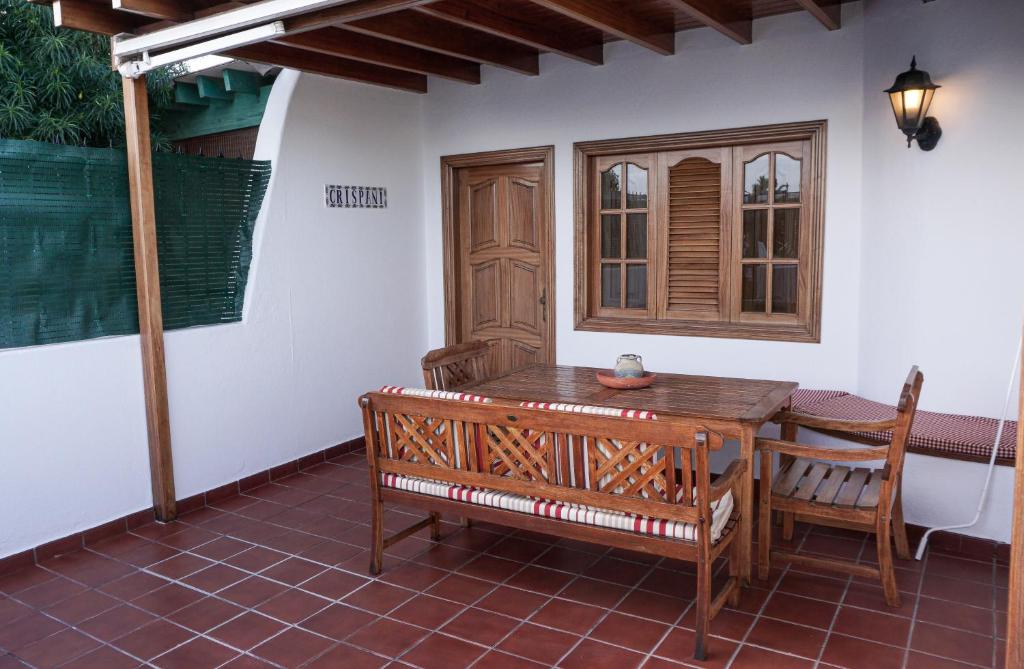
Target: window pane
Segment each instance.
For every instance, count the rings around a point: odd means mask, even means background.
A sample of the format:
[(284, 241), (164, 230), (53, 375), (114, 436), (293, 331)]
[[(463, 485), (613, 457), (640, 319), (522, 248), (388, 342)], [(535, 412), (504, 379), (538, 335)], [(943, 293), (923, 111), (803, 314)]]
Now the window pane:
[(749, 264), (742, 267), (742, 312), (766, 312), (766, 264)]
[(744, 165), (744, 204), (768, 203), (769, 183), (769, 154), (765, 154)]
[(801, 161), (779, 152), (776, 156), (775, 179), (775, 203), (800, 203)]
[(648, 204), (648, 175), (647, 170), (631, 163), (627, 163), (627, 187), (626, 208), (647, 208)]
[(791, 258), (796, 259), (798, 255), (799, 219), (800, 210), (796, 208), (774, 209), (773, 238), (773, 258)]
[(646, 308), (647, 288), (647, 268), (646, 264), (631, 264), (627, 266), (626, 273), (626, 308)]
[(602, 258), (621, 258), (621, 216), (618, 214), (603, 214), (601, 217), (601, 226), (602, 230), (601, 235), (601, 254)]
[(760, 210), (747, 210), (743, 212), (743, 235), (742, 246), (744, 258), (767, 258), (767, 232), (768, 210), (762, 209)]
[(617, 209), (621, 208), (621, 188), (622, 164), (617, 164), (606, 171), (602, 172), (601, 197), (601, 205), (602, 209)]
[(773, 266), (772, 289), (772, 313), (781, 313), (796, 314), (796, 309), (798, 265), (777, 265)]
[(602, 264), (601, 271), (601, 305), (605, 307), (619, 308), (621, 305), (620, 264)]
[(626, 258), (647, 258), (647, 214), (635, 213), (627, 214), (627, 237)]

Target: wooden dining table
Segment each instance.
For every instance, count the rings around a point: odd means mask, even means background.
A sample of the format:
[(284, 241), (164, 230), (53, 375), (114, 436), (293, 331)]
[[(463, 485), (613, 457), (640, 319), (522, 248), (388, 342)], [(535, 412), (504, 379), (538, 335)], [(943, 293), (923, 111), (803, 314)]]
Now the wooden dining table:
[(740, 443), (740, 456), (747, 464), (742, 489), (742, 512), (739, 528), (742, 556), (740, 574), (745, 584), (750, 582), (753, 506), (754, 442), (759, 429), (787, 404), (799, 384), (791, 382), (660, 373), (648, 388), (624, 390), (608, 389), (597, 381), (597, 368), (568, 366), (534, 365), (501, 376), (460, 386), (459, 390), (494, 398), (523, 401), (528, 400), (649, 410), (660, 415), (697, 419), (707, 428)]

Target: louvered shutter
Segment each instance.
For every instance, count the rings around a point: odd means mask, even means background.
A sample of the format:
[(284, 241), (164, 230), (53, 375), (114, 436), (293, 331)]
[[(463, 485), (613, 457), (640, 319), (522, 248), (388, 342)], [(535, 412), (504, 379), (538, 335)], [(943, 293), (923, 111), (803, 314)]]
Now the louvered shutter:
[(667, 312), (680, 317), (718, 317), (721, 309), (720, 298), (721, 193), (722, 165), (703, 158), (686, 158), (669, 169)]

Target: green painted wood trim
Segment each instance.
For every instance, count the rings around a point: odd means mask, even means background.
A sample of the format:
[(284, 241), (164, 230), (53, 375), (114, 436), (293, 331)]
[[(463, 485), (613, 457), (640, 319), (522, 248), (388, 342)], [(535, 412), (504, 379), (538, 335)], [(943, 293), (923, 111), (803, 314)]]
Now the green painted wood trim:
[(273, 85), (261, 86), (258, 94), (237, 93), (231, 101), (209, 100), (206, 108), (193, 107), (187, 110), (166, 110), (162, 112), (165, 123), (165, 132), (169, 139), (178, 140), (255, 126), (260, 124)]
[(229, 101), (233, 99), (233, 94), (226, 91), (224, 83), (222, 79), (217, 79), (203, 75), (196, 76), (196, 83), (200, 97)]
[(254, 72), (244, 71), (229, 69), (223, 69), (222, 74), (225, 90), (232, 93), (241, 93), (258, 94), (261, 87), (264, 83), (263, 77)]
[(197, 85), (183, 82), (176, 82), (174, 88), (175, 100), (176, 104), (198, 106), (208, 106), (210, 101), (200, 98), (199, 91)]

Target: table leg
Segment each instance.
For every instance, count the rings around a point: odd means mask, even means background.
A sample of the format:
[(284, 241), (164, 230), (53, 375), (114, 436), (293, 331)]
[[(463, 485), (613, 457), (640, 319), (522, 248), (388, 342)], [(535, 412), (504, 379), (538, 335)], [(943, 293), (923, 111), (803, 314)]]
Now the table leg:
[(742, 428), (740, 443), (740, 457), (747, 465), (741, 488), (742, 510), (738, 540), (742, 544), (737, 554), (740, 556), (738, 574), (743, 585), (751, 585), (752, 535), (754, 506), (753, 500), (754, 462), (754, 449), (756, 433), (756, 428), (745, 424)]

